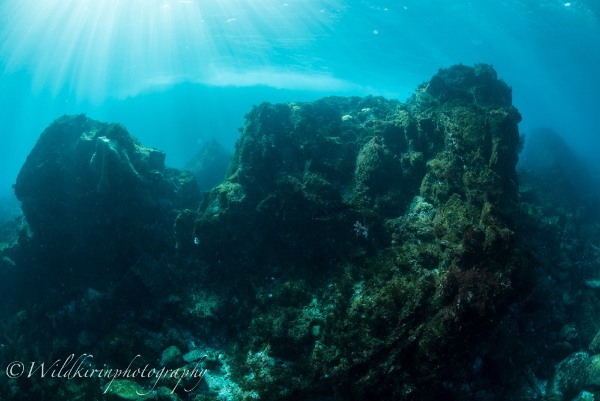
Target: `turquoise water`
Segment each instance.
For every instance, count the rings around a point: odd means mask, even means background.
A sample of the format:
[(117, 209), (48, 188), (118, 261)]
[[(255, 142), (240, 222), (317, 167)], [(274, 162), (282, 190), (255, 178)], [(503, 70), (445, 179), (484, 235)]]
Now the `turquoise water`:
[(168, 164), (181, 167), (195, 154), (202, 142), (213, 137), (232, 149), (244, 116), (252, 105), (267, 100), (272, 102), (310, 100), (331, 94), (350, 95), (378, 94), (405, 100), (418, 84), (429, 79), (439, 68), (457, 64), (490, 63), (513, 89), (513, 101), (523, 115), (522, 133), (541, 127), (551, 127), (590, 159), (600, 151), (598, 106), (600, 51), (600, 4), (596, 1), (426, 1), (289, 1), (271, 0), (240, 1), (168, 0), (90, 0), (68, 1), (3, 0), (0, 4), (0, 160), (0, 193), (9, 191), (19, 169), (43, 128), (61, 114), (84, 113), (93, 118), (124, 123), (143, 143), (166, 151)]
[[(570, 401), (600, 399), (600, 204), (599, 123), (600, 3), (557, 1), (376, 1), (298, 0), (0, 0), (0, 401), (41, 399), (264, 400), (445, 401), (472, 400)], [(135, 364), (172, 369), (198, 364), (208, 373), (199, 388), (177, 387), (169, 380), (149, 397), (134, 397), (149, 389), (149, 376), (117, 381), (109, 394), (106, 378), (25, 375), (27, 366), (61, 366), (58, 361), (90, 356), (84, 367), (118, 369)]]

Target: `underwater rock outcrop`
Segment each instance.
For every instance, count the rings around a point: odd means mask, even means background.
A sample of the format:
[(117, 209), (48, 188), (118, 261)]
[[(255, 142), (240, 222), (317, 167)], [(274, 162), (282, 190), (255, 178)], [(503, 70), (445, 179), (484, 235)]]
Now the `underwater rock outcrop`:
[[(405, 103), (376, 97), (358, 98), (331, 97), (310, 103), (257, 105), (249, 114), (225, 181), (211, 192), (195, 215), (189, 216), (200, 243), (192, 251), (207, 264), (219, 266), (214, 279), (227, 279), (226, 287), (252, 283), (253, 289), (243, 296), (257, 299), (255, 308), (247, 317), (247, 341), (257, 347), (268, 345), (272, 359), (287, 361), (245, 383), (250, 388), (261, 387), (264, 399), (277, 399), (294, 394), (334, 395), (340, 399), (428, 399), (460, 393), (459, 377), (473, 376), (472, 365), (492, 351), (482, 342), (491, 336), (518, 288), (525, 283), (529, 267), (520, 257), (513, 216), (518, 209), (518, 183), (515, 169), (519, 140), (518, 123), (521, 117), (511, 103), (510, 89), (488, 65), (456, 66), (442, 71)], [(302, 381), (290, 380), (301, 375)], [(263, 277), (273, 278), (265, 284)]]
[(22, 168), (14, 186), (16, 196), (20, 200), (30, 235), (27, 255), (21, 255), (31, 259), (29, 274), (40, 277), (45, 286), (59, 285), (73, 290), (92, 285), (99, 289), (108, 289), (109, 283), (119, 279), (144, 253), (158, 259), (173, 249), (173, 242), (168, 239), (175, 217), (173, 211), (198, 202), (198, 192), (191, 174), (164, 167), (165, 153), (142, 146), (122, 125), (101, 123), (81, 115), (62, 117), (51, 124), (41, 135)]
[[(575, 222), (594, 217), (590, 210), (570, 210), (571, 199), (561, 198), (560, 206), (541, 205), (553, 201), (549, 185), (536, 186), (536, 175), (520, 174), (527, 186), (519, 192), (517, 156), (522, 144), (517, 125), (522, 117), (512, 104), (510, 89), (489, 65), (457, 66), (441, 70), (405, 102), (377, 97), (329, 97), (311, 103), (261, 104), (250, 110), (224, 180), (200, 197), (193, 175), (164, 167), (164, 155), (139, 144), (119, 125), (98, 123), (81, 116), (60, 118), (43, 133), (14, 186), (27, 222), (12, 245), (2, 250), (4, 272), (10, 267), (12, 284), (21, 272), (32, 272), (51, 288), (40, 303), (25, 308), (0, 330), (7, 346), (0, 349), (0, 357), (53, 355), (70, 352), (91, 352), (110, 367), (124, 367), (139, 353), (141, 362), (185, 369), (199, 359), (208, 371), (203, 383), (190, 394), (167, 379), (148, 399), (372, 400), (535, 400), (548, 394), (559, 400), (596, 391), (600, 322), (592, 318), (600, 308), (593, 280), (581, 291), (590, 276), (579, 276), (554, 262), (572, 263), (578, 249), (587, 249), (592, 257), (598, 224), (587, 222), (592, 242), (561, 238), (561, 229), (575, 237)], [(22, 400), (49, 391), (65, 399), (84, 393), (91, 401), (106, 382), (56, 382), (0, 381), (0, 391)], [(149, 386), (143, 379), (119, 380), (109, 396), (117, 400)], [(568, 318), (567, 310), (578, 310), (578, 318)], [(64, 289), (70, 285), (82, 289), (74, 294)], [(40, 338), (41, 329), (54, 333)]]

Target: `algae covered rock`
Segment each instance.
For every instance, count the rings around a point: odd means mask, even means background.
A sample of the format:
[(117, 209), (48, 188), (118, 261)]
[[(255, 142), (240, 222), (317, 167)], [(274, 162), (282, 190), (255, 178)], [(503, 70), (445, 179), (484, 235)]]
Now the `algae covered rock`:
[(125, 379), (115, 379), (110, 385), (104, 393), (104, 399), (107, 401), (179, 401), (182, 399), (169, 388), (161, 385), (156, 385), (152, 388), (153, 382), (149, 385), (142, 385), (133, 380)]
[(588, 365), (590, 365), (590, 359), (588, 354), (584, 352), (579, 352), (571, 355), (560, 363), (556, 368), (554, 375), (549, 382), (547, 391), (549, 399), (553, 401), (557, 401), (568, 400), (578, 394), (588, 380)]
[[(398, 201), (403, 199), (402, 189), (402, 169), (400, 157), (390, 150), (386, 145), (382, 137), (375, 136), (364, 145), (358, 153), (356, 161), (355, 178), (355, 185), (354, 190), (355, 196), (354, 203), (363, 208), (372, 208), (376, 207), (379, 209), (392, 206), (394, 201)], [(381, 203), (376, 205), (374, 203), (377, 198), (383, 198), (382, 194), (385, 198), (385, 204)]]
[(572, 400), (575, 401), (593, 401), (596, 399), (595, 398), (594, 394), (588, 391), (582, 391)]
[(182, 362), (182, 353), (178, 347), (173, 345), (164, 350), (161, 355), (160, 365), (169, 368), (177, 368)]
[[(511, 104), (511, 90), (488, 65), (458, 66), (442, 70), (405, 103), (376, 97), (356, 98), (329, 97), (311, 103), (261, 104), (249, 112), (225, 181), (208, 195), (195, 218), (194, 232), (204, 239), (193, 253), (210, 265), (219, 266), (213, 277), (228, 288), (239, 288), (253, 282), (256, 300), (248, 331), (252, 354), (268, 343), (272, 358), (291, 362), (274, 378), (257, 378), (253, 384), (266, 399), (279, 399), (282, 383), (286, 382), (288, 395), (309, 394), (334, 396), (341, 399), (435, 399), (441, 394), (462, 394), (464, 377), (478, 377), (464, 398), (491, 387), (499, 371), (481, 361), (476, 370), (470, 369), (478, 353), (486, 353), (485, 338), (496, 334), (495, 323), (504, 318), (508, 305), (518, 298), (518, 289), (526, 293), (530, 266), (520, 253), (514, 218), (518, 205), (518, 181), (516, 173), (520, 114)], [(304, 277), (302, 291), (306, 295), (301, 308), (280, 296), (284, 283), (298, 282)], [(332, 379), (332, 386), (292, 379), (308, 369), (314, 377)], [(302, 316), (310, 309), (313, 319)]]
[(594, 355), (590, 357), (588, 365), (586, 368), (586, 380), (585, 382), (586, 386), (597, 389), (600, 388), (600, 355)]
[(594, 355), (596, 354), (600, 354), (600, 331), (596, 333), (596, 334), (593, 338), (588, 347), (590, 352)]
[(447, 102), (458, 101), (481, 106), (488, 106), (495, 105), (504, 107), (511, 106), (512, 98), (512, 90), (503, 82), (497, 79), (497, 75), (492, 66), (484, 64), (478, 64), (474, 68), (463, 65), (456, 65), (446, 69), (442, 69), (426, 84), (426, 92), (441, 102)]

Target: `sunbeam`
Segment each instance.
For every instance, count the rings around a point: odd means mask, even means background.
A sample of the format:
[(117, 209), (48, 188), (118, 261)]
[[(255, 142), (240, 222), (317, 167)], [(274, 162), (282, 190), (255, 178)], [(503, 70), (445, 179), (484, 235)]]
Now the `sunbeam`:
[[(222, 77), (236, 77), (232, 83), (249, 85), (270, 83), (266, 76), (270, 76), (275, 68), (286, 68), (283, 78), (302, 74), (305, 82), (315, 77), (314, 85), (326, 85), (329, 75), (307, 49), (313, 41), (328, 34), (342, 9), (333, 2), (291, 1), (287, 3), (271, 0), (247, 2), (236, 0), (210, 2), (190, 0), (49, 0), (42, 2), (31, 0), (6, 0), (0, 9), (0, 14), (7, 18), (0, 30), (0, 54), (4, 55), (5, 72), (25, 70), (31, 74), (36, 89), (73, 95), (79, 100), (100, 101), (108, 97), (124, 97), (133, 95), (150, 87), (188, 81), (222, 85), (228, 84)], [(332, 78), (331, 84), (338, 88), (341, 82)], [(275, 86), (287, 86), (280, 78)]]

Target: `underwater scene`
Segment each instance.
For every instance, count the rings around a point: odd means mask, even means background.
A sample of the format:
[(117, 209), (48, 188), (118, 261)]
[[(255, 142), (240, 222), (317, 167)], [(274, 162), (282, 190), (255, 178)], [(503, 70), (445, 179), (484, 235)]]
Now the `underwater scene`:
[(270, 0), (0, 0), (0, 401), (253, 401), (471, 401), (600, 401), (600, 1)]

